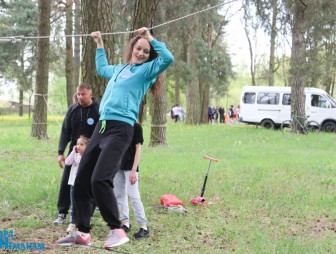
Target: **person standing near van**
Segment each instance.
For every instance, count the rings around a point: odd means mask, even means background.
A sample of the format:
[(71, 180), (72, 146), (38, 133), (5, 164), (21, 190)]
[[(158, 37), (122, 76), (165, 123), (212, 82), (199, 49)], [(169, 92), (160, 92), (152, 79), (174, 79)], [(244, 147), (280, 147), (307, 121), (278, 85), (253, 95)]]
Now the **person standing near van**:
[(229, 109), (229, 114), (231, 121), (234, 117), (234, 107), (232, 104)]
[(224, 119), (224, 115), (225, 111), (224, 106), (220, 106), (218, 110), (220, 120), (221, 121), (219, 122), (224, 124), (225, 123)]

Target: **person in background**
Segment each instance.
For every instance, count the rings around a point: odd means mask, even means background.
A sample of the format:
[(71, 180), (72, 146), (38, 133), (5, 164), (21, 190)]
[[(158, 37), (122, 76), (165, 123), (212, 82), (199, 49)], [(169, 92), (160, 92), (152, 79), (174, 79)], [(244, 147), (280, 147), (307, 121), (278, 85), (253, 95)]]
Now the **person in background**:
[(68, 156), (65, 161), (65, 165), (70, 166), (71, 166), (71, 169), (68, 181), (68, 183), (70, 186), (70, 199), (71, 203), (70, 208), (70, 223), (66, 231), (66, 232), (70, 233), (74, 231), (75, 227), (74, 212), (73, 214), (74, 207), (73, 188), (74, 182), (76, 177), (79, 164), (82, 156), (86, 148), (89, 141), (89, 139), (82, 135), (77, 139), (77, 143), (74, 147), (73, 145), (73, 150)]
[(210, 105), (208, 107), (208, 123), (212, 124), (212, 119), (213, 121), (212, 117), (213, 119), (212, 109)]
[(224, 115), (225, 111), (224, 106), (220, 106), (218, 110), (220, 120), (221, 121), (219, 122), (224, 124), (225, 122)]
[(129, 218), (129, 214), (128, 197), (129, 196), (132, 206), (135, 217), (140, 227), (139, 231), (132, 236), (136, 239), (144, 238), (149, 236), (149, 230), (147, 227), (147, 221), (143, 204), (141, 198), (138, 186), (139, 163), (141, 154), (141, 148), (144, 140), (142, 128), (140, 124), (136, 122), (134, 125), (134, 132), (132, 140), (130, 147), (126, 151), (122, 160), (121, 166), (116, 175), (113, 182), (115, 195), (117, 200), (119, 211), (119, 215), (121, 222), (121, 227), (127, 232), (131, 231), (131, 226)]
[(131, 143), (133, 135), (133, 126), (138, 117), (140, 104), (147, 90), (156, 91), (161, 82), (156, 82), (157, 76), (169, 67), (175, 59), (164, 44), (154, 39), (147, 28), (143, 27), (134, 31), (136, 35), (129, 43), (127, 52), (126, 64), (112, 65), (108, 64), (100, 31), (92, 32), (91, 35), (97, 44), (96, 57), (96, 67), (98, 75), (110, 80), (109, 81), (100, 104), (100, 120), (81, 159), (74, 186), (75, 219), (77, 230), (74, 234), (58, 240), (56, 243), (60, 245), (69, 245), (74, 244), (91, 245), (91, 226), (90, 221), (92, 208), (90, 202), (93, 194), (94, 199), (99, 207), (100, 213), (110, 229), (103, 247), (107, 249), (124, 244), (129, 241), (124, 229), (120, 228), (119, 211), (113, 188), (113, 179), (120, 168), (123, 155)]
[(218, 117), (218, 111), (216, 107), (213, 107), (212, 110), (212, 123), (215, 124), (217, 123)]
[(173, 111), (174, 119), (175, 123), (178, 122), (180, 115), (180, 109), (179, 104), (177, 104), (173, 107)]
[(186, 114), (185, 110), (181, 104), (180, 109), (181, 121), (184, 123), (185, 122)]
[(58, 218), (52, 223), (55, 225), (60, 225), (64, 222), (70, 207), (70, 185), (69, 187), (68, 182), (71, 166), (65, 165), (63, 168), (63, 164), (65, 160), (64, 153), (67, 146), (69, 143), (69, 150), (68, 155), (72, 151), (77, 142), (77, 139), (82, 135), (90, 138), (99, 120), (99, 104), (95, 97), (92, 96), (92, 89), (90, 85), (86, 83), (81, 83), (76, 90), (76, 95), (77, 101), (69, 107), (63, 122), (59, 140), (58, 151), (58, 161), (59, 167), (63, 169), (63, 172), (63, 173), (59, 190), (57, 208), (58, 206)]
[(240, 105), (238, 105), (235, 111), (236, 118), (236, 122), (239, 122), (240, 109)]

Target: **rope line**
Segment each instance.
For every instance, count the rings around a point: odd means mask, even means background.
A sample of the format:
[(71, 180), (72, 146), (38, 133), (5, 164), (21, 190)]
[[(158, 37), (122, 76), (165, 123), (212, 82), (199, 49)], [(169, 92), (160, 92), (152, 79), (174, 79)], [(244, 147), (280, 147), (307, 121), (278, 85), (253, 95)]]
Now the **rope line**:
[[(11, 41), (14, 43), (17, 41), (27, 40), (38, 39), (44, 39), (62, 37), (87, 37), (92, 35), (90, 34), (70, 34), (72, 35), (56, 36), (49, 36), (51, 35), (43, 36), (29, 36), (27, 37), (22, 35), (18, 36), (4, 37), (0, 37), (0, 42), (2, 41), (6, 42), (7, 41)], [(187, 18), (206, 11), (217, 8), (224, 5), (229, 4), (235, 1), (236, 0), (233, 0), (228, 2), (215, 5), (187, 15), (171, 20), (155, 26), (150, 27), (149, 29), (155, 29), (165, 25)], [(134, 33), (134, 31), (118, 31), (120, 32), (101, 33), (101, 35), (110, 35), (127, 34)]]
[[(47, 94), (38, 94), (36, 93), (33, 95), (38, 96), (42, 96), (47, 106), (48, 111), (50, 112), (53, 118), (60, 127), (62, 127), (62, 126), (57, 120), (55, 116), (50, 108), (50, 107), (46, 98), (49, 95)], [(32, 123), (36, 125), (41, 124), (48, 124), (46, 123)]]
[(162, 127), (166, 127), (166, 124), (160, 125), (151, 124), (150, 126), (153, 127), (157, 127), (158, 128)]
[(46, 218), (46, 217), (37, 212), (33, 207), (24, 202), (11, 192), (9, 192), (7, 186), (6, 188), (0, 184), (0, 188), (6, 193), (15, 200), (24, 205), (28, 210), (29, 211), (35, 215), (48, 226), (52, 225)]

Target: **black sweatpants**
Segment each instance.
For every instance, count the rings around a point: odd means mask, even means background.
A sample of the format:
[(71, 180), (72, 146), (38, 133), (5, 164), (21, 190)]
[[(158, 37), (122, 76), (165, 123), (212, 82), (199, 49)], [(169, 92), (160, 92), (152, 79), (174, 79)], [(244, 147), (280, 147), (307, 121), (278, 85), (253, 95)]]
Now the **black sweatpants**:
[(62, 177), (60, 186), (59, 190), (57, 208), (58, 206), (58, 213), (61, 214), (67, 214), (69, 210), (70, 206), (70, 186), (68, 185), (68, 181), (71, 168), (71, 164), (70, 166), (66, 165), (64, 165)]
[(103, 218), (111, 229), (120, 228), (119, 212), (113, 189), (113, 179), (119, 169), (123, 155), (131, 142), (133, 134), (133, 126), (124, 122), (116, 121), (106, 121), (106, 127), (103, 133), (99, 133), (101, 126), (101, 121), (99, 121), (89, 142), (80, 162), (74, 186), (74, 215), (76, 219), (76, 225), (79, 231), (88, 233), (91, 229), (90, 222), (92, 207), (92, 198), (94, 198)]

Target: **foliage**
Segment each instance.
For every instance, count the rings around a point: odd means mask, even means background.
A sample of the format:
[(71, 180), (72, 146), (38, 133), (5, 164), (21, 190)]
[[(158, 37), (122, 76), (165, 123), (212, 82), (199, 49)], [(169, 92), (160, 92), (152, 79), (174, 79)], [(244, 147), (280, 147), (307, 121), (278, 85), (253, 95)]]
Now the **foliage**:
[[(34, 56), (35, 55), (36, 41), (28, 40), (18, 41), (17, 43), (15, 40), (11, 42), (4, 42), (0, 43), (0, 72), (9, 80), (16, 80), (20, 89), (27, 91), (28, 89), (32, 90), (32, 76), (35, 69)], [(0, 32), (0, 36), (5, 37), (18, 36), (22, 35), (26, 37), (36, 35), (37, 31), (37, 6), (36, 1), (30, 0), (18, 0), (16, 1), (8, 1), (0, 3), (1, 9), (3, 14), (0, 17), (0, 24), (1, 28)]]
[[(167, 148), (149, 148), (150, 125), (143, 125), (145, 138), (140, 165), (140, 191), (148, 219), (151, 235), (148, 239), (141, 241), (133, 240), (115, 250), (131, 253), (318, 253), (335, 253), (335, 208), (336, 167), (334, 159), (335, 134), (320, 133), (319, 135), (297, 136), (285, 136), (279, 131), (267, 130), (238, 124), (233, 126), (219, 125), (191, 126), (167, 122)], [(49, 119), (49, 140), (26, 139), (30, 131), (30, 119), (1, 116), (0, 121), (0, 134), (2, 138), (2, 148), (0, 152), (0, 182), (1, 190), (0, 217), (2, 229), (14, 229), (20, 242), (43, 242), (47, 248), (46, 253), (82, 252), (82, 249), (56, 247), (55, 242), (59, 237), (66, 235), (66, 225), (55, 227), (45, 224), (54, 220), (57, 215), (57, 194), (62, 172), (57, 163), (57, 144), (61, 127), (53, 119)], [(218, 163), (211, 163), (204, 198), (210, 202), (216, 195), (220, 198), (219, 202), (212, 205), (194, 207), (188, 202), (200, 194), (208, 163), (202, 156), (207, 155), (220, 159)], [(159, 201), (162, 194), (174, 194), (183, 201), (187, 210), (185, 214), (171, 213), (161, 207)], [(101, 246), (107, 233), (107, 228), (99, 213), (95, 213), (92, 220), (93, 228), (93, 245)], [(139, 230), (131, 210), (132, 234)], [(85, 249), (85, 253), (106, 253), (95, 249)], [(57, 120), (62, 122), (63, 116), (58, 116)]]

